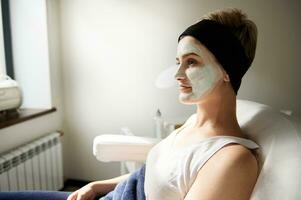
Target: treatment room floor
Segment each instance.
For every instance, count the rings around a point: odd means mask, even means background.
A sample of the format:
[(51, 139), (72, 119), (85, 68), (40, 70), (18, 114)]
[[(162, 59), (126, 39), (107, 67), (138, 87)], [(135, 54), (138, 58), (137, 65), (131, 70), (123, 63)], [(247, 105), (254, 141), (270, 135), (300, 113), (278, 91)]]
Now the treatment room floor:
[(64, 186), (61, 190), (62, 191), (75, 191), (80, 188), (89, 183), (88, 181), (84, 181), (71, 179), (69, 179), (65, 181)]

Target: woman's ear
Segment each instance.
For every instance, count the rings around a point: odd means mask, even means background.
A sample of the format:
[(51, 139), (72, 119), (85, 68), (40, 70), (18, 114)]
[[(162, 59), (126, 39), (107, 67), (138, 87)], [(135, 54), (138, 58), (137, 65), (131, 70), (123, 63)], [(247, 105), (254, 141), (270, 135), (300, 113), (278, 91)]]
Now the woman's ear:
[(230, 79), (228, 74), (226, 73), (225, 73), (223, 78), (224, 82), (230, 82)]

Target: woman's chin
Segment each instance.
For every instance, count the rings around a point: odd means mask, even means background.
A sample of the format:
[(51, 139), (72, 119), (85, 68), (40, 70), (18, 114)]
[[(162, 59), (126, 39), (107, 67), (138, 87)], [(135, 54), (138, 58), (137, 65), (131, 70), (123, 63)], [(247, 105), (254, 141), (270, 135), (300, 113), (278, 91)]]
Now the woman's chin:
[(193, 99), (193, 94), (191, 93), (180, 93), (179, 98), (180, 103), (187, 105), (192, 105), (197, 103), (197, 101), (194, 97)]
[(195, 94), (191, 93), (180, 93), (179, 98), (180, 103), (187, 105), (195, 105), (200, 103), (206, 99), (207, 95), (208, 94), (203, 95), (199, 97), (198, 98)]

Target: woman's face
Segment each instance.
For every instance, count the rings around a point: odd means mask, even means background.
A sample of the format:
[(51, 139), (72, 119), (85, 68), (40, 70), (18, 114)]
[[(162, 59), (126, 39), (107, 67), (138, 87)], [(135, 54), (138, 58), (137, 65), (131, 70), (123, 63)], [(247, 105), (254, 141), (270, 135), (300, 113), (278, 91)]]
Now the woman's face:
[(180, 102), (187, 104), (194, 104), (198, 102), (204, 98), (217, 84), (217, 83), (223, 79), (224, 72), (220, 64), (216, 60), (212, 53), (203, 45), (191, 36), (186, 36), (180, 40), (177, 49), (177, 55), (176, 59), (178, 67), (178, 70), (175, 76), (179, 84), (180, 95), (179, 96)]

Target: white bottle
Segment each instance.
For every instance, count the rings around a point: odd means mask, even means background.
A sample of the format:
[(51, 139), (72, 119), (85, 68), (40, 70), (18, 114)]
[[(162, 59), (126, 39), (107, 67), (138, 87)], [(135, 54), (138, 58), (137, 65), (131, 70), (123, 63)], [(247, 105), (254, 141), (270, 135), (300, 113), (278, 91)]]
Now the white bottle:
[(159, 109), (156, 112), (154, 119), (155, 121), (155, 134), (156, 138), (161, 139), (164, 137), (164, 120), (161, 113)]

